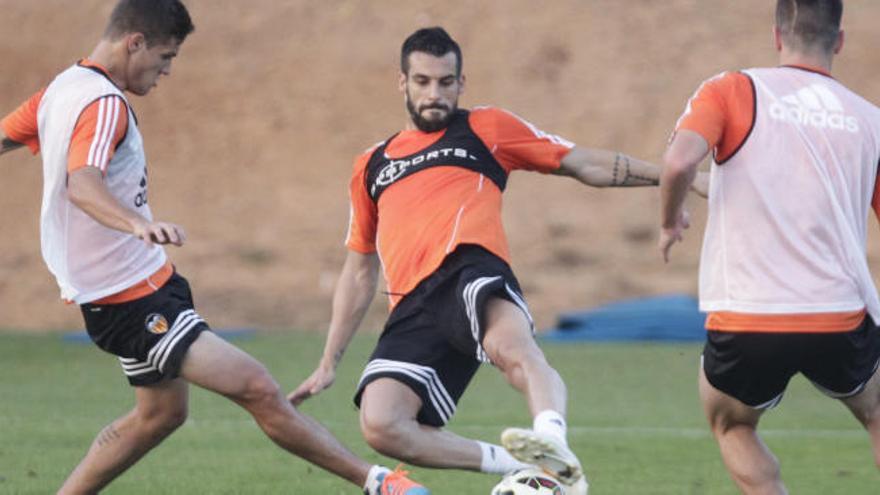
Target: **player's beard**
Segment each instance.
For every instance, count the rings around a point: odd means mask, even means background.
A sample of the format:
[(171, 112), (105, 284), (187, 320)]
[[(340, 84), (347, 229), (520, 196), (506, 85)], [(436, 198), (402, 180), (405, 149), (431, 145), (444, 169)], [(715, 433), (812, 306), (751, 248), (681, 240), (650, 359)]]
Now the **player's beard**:
[[(441, 104), (426, 105), (416, 109), (407, 92), (406, 97), (406, 107), (414, 124), (420, 131), (428, 133), (436, 132), (446, 128), (451, 121), (457, 108), (457, 101), (451, 107)], [(421, 111), (433, 108), (446, 110), (446, 115), (442, 118), (438, 120), (430, 120), (426, 119), (421, 116)]]

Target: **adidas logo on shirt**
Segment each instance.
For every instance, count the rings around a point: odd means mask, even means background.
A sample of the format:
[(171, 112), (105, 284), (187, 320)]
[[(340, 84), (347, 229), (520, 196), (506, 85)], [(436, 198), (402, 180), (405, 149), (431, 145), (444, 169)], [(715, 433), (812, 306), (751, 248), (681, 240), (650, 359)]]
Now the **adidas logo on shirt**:
[(795, 124), (814, 127), (822, 129), (833, 129), (856, 133), (860, 130), (858, 119), (853, 116), (849, 116), (844, 113), (843, 105), (836, 95), (822, 84), (813, 84), (794, 93), (783, 97), (770, 105), (770, 115), (773, 119)]

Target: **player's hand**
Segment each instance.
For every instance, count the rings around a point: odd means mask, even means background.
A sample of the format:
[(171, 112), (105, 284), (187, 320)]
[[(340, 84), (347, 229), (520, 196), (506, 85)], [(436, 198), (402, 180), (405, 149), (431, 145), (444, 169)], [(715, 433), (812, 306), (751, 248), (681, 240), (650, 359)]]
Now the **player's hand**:
[(690, 187), (690, 190), (696, 194), (704, 198), (708, 198), (709, 190), (710, 178), (710, 174), (707, 172), (700, 171), (696, 174), (695, 178)]
[(681, 210), (674, 226), (670, 228), (662, 227), (660, 233), (658, 243), (658, 247), (662, 254), (664, 261), (668, 263), (669, 259), (669, 253), (673, 244), (682, 241), (683, 237), (683, 231), (690, 227), (689, 215), (687, 211)]
[(145, 222), (134, 227), (134, 235), (145, 242), (150, 245), (154, 243), (159, 244), (172, 244), (178, 246), (182, 246), (187, 238), (184, 229), (180, 226), (172, 223), (164, 222)]
[(335, 382), (335, 369), (331, 366), (322, 366), (318, 367), (315, 371), (292, 392), (287, 397), (290, 402), (295, 406), (297, 406), (307, 399), (330, 387)]

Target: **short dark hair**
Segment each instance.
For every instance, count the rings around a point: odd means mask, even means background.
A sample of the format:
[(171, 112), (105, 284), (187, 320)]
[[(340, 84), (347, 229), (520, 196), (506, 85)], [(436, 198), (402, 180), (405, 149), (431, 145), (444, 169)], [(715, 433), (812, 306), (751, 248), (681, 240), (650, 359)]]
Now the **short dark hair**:
[(808, 50), (817, 48), (828, 52), (832, 51), (839, 34), (843, 8), (842, 0), (778, 0), (776, 11), (776, 24), (786, 42), (797, 49)]
[(194, 26), (186, 8), (180, 0), (120, 0), (112, 11), (104, 36), (109, 39), (117, 39), (125, 34), (138, 32), (143, 34), (148, 46), (158, 44), (166, 43), (172, 40), (182, 43), (188, 35), (194, 31)]
[(457, 75), (461, 75), (463, 62), (461, 50), (457, 42), (453, 40), (450, 36), (443, 28), (439, 27), (422, 28), (416, 31), (407, 38), (402, 45), (400, 62), (401, 66), (401, 72), (408, 75), (409, 67), (409, 55), (413, 52), (422, 52), (430, 54), (437, 57), (441, 57), (452, 51), (456, 57), (456, 69)]

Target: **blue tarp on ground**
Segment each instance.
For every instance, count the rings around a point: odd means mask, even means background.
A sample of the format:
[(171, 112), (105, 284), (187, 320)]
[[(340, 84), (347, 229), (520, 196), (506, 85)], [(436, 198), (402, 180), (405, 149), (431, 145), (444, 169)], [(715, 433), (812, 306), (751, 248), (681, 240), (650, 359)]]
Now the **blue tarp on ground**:
[(547, 341), (653, 341), (684, 342), (703, 341), (705, 337), (705, 314), (698, 311), (698, 302), (694, 297), (686, 295), (665, 295), (618, 302), (592, 309), (565, 313), (561, 314), (556, 327), (539, 334), (541, 339)]

